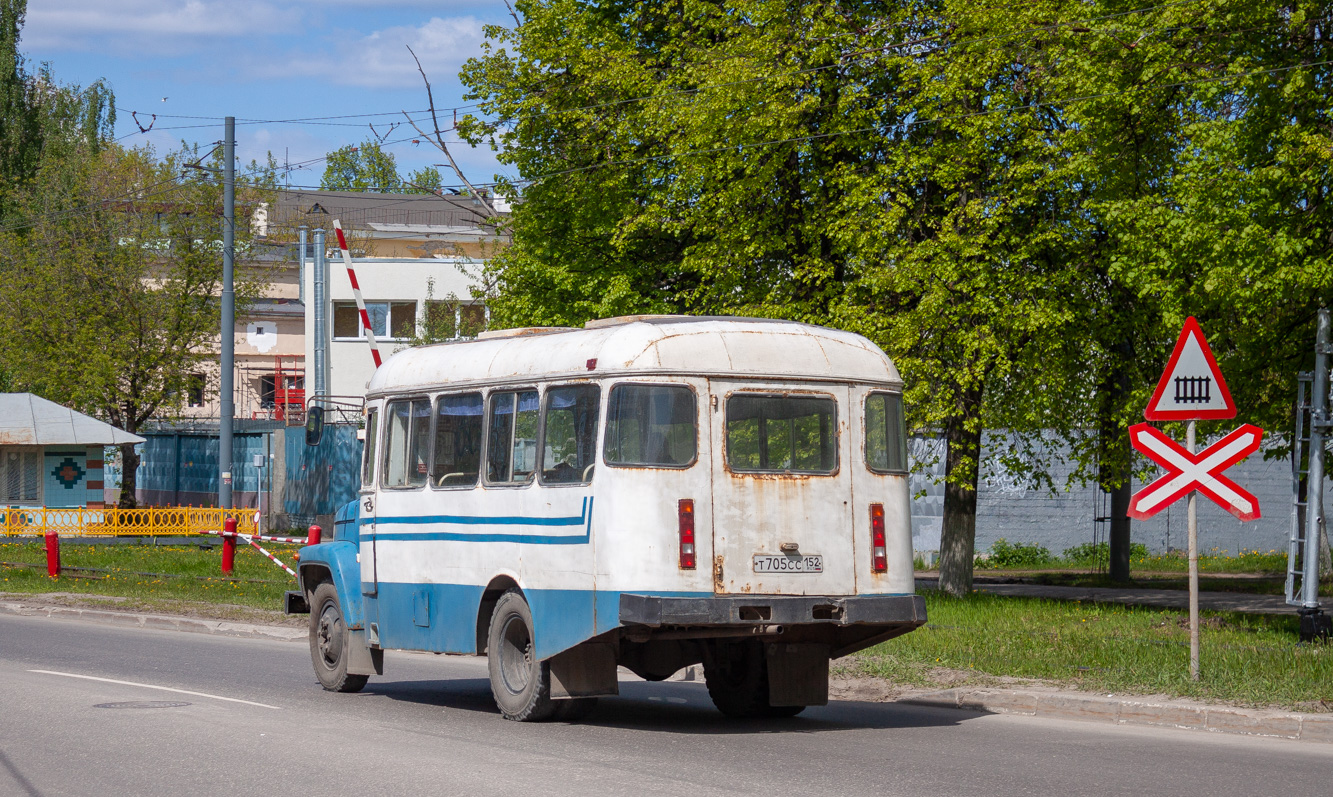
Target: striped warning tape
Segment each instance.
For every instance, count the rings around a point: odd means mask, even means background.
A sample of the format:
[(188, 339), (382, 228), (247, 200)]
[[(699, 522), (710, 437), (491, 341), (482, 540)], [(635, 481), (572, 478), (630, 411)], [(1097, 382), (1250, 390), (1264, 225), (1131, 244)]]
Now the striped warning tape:
[(366, 336), (376, 368), (381, 366), (381, 357), (373, 329), (354, 270), (351, 257), (340, 221), (335, 219), (333, 224), (344, 264), (346, 268)]

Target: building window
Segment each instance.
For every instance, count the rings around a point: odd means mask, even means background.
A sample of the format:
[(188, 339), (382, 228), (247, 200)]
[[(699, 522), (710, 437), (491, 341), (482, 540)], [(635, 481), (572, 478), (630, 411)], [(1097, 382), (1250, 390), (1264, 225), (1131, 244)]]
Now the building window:
[(9, 449), (0, 449), (0, 504), (29, 503), (34, 504), (41, 503), (42, 455), (40, 450)]
[[(412, 338), (416, 330), (416, 301), (396, 301), (392, 302), (367, 302), (365, 306), (372, 330), (377, 339), (403, 340)], [(334, 302), (334, 338), (348, 340), (364, 338), (364, 327), (361, 323), (359, 310), (354, 302)]]
[(201, 407), (204, 405), (205, 375), (196, 373), (187, 375), (186, 384), (187, 403), (189, 407)]
[(272, 409), (275, 404), (275, 377), (272, 375), (265, 375), (259, 377), (259, 399), (260, 407), (264, 409)]

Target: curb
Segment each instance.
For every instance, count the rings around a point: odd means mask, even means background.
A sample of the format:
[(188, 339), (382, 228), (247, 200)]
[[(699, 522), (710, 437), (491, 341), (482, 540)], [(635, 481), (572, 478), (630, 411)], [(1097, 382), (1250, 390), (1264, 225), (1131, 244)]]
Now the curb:
[(302, 629), (183, 617), (60, 606), (34, 605), (11, 601), (0, 601), (0, 614), (91, 621), (104, 624), (160, 630), (170, 630), (230, 637), (275, 639), (285, 641), (307, 641), (308, 633)]
[(917, 705), (1081, 721), (1108, 722), (1113, 724), (1170, 727), (1210, 732), (1273, 737), (1333, 744), (1333, 715), (1213, 706), (1184, 702), (1138, 698), (1119, 698), (1082, 693), (959, 688), (901, 698), (898, 702)]

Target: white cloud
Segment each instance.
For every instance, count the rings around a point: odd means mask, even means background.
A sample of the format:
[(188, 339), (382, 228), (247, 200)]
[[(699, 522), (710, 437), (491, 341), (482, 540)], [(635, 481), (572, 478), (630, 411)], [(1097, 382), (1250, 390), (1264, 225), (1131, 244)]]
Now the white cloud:
[(433, 83), (452, 78), (467, 59), (479, 54), (483, 39), (483, 22), (472, 16), (452, 18), (433, 18), (419, 26), (390, 27), (359, 38), (349, 38), (337, 46), (314, 54), (293, 54), (277, 62), (270, 60), (254, 65), (270, 76), (319, 77), (337, 84), (373, 88), (402, 88), (420, 86), (420, 77), (408, 46), (414, 51)]
[(113, 3), (95, 0), (44, 0), (30, 6), (23, 32), (23, 49), (54, 50), (134, 49), (147, 56), (179, 51), (190, 40), (253, 36), (258, 32), (270, 32), (298, 25), (302, 15), (299, 10), (279, 7), (264, 0), (189, 0), (183, 3), (170, 0), (123, 0)]

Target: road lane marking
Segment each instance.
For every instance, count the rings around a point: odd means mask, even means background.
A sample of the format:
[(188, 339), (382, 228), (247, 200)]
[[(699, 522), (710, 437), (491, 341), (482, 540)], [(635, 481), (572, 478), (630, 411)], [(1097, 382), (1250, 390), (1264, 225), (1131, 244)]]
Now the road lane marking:
[(70, 673), (34, 669), (27, 672), (60, 676), (94, 681), (170, 692), (236, 703), (271, 709), (280, 709), (281, 707), (240, 699), (181, 689), (113, 679)]

